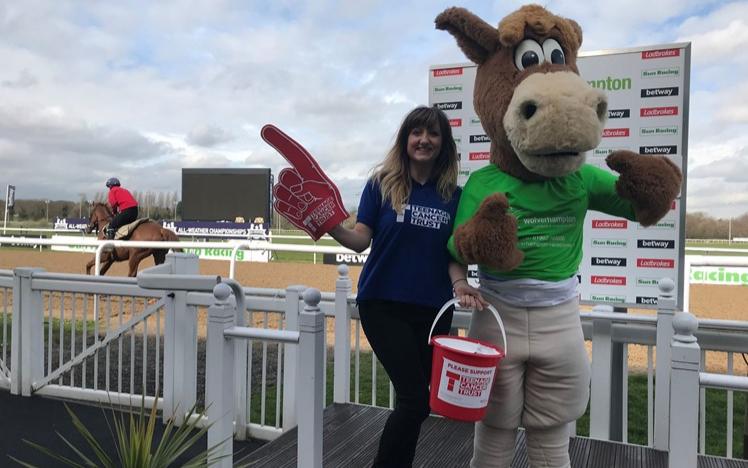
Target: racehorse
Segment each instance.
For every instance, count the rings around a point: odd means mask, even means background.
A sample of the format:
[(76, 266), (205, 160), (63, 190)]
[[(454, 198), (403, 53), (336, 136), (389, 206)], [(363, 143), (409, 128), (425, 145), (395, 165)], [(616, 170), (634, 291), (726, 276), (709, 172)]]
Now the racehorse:
[[(99, 274), (104, 275), (114, 262), (129, 260), (129, 277), (136, 277), (139, 263), (152, 254), (156, 265), (164, 263), (168, 249), (139, 248), (135, 247), (120, 247), (103, 251), (101, 255), (102, 268)], [(173, 231), (163, 228), (156, 222), (149, 220), (141, 223), (132, 231), (128, 239), (134, 241), (179, 241), (178, 237)], [(106, 239), (105, 228), (111, 220), (113, 215), (108, 206), (103, 203), (93, 203), (86, 232), (90, 233), (96, 231), (98, 240)], [(95, 258), (86, 264), (86, 274), (90, 274), (90, 270), (95, 264)], [(181, 248), (172, 250), (181, 252)]]

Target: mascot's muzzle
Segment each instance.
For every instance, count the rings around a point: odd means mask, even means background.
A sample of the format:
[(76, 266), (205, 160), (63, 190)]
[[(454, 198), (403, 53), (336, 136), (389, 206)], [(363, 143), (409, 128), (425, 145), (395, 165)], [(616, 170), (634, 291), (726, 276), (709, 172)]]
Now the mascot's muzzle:
[(607, 114), (607, 99), (604, 93), (589, 86), (581, 77), (571, 72), (554, 72), (550, 73), (534, 73), (521, 82), (515, 90), (503, 120), (509, 142), (523, 165), (531, 171), (547, 177), (560, 177), (577, 170), (584, 162), (584, 153), (599, 145)]

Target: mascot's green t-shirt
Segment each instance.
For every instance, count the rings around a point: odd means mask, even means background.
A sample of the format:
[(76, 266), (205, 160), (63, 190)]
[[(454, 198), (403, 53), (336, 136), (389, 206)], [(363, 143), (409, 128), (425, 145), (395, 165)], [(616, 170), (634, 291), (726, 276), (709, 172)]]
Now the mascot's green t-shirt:
[[(501, 171), (494, 165), (487, 166), (471, 174), (462, 192), (454, 224), (455, 229), (473, 217), (483, 200), (496, 192), (504, 193), (508, 200), (511, 214), (517, 218), (518, 230), (518, 246), (525, 254), (523, 263), (517, 268), (508, 272), (501, 272), (479, 265), (481, 271), (489, 275), (503, 279), (536, 279), (546, 281), (559, 281), (570, 278), (577, 273), (582, 257), (583, 228), (585, 216), (588, 209), (635, 220), (634, 208), (629, 201), (621, 199), (615, 190), (616, 175), (586, 163), (580, 169), (569, 175), (540, 182), (525, 182)], [(452, 257), (463, 263), (454, 246), (454, 231), (447, 244)]]

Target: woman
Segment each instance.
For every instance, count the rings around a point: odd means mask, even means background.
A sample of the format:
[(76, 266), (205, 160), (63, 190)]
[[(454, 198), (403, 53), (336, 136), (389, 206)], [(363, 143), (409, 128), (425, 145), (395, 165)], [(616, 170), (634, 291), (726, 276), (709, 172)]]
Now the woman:
[[(451, 233), (460, 192), (457, 186), (458, 156), (446, 114), (436, 108), (422, 106), (415, 109), (406, 116), (397, 134), (395, 143), (365, 186), (358, 209), (356, 225), (351, 230), (339, 225), (329, 232), (339, 243), (353, 250), (363, 251), (372, 243), (371, 251), (359, 279), (357, 300), (362, 327), (374, 351), (390, 377), (396, 392), (395, 408), (386, 422), (373, 467), (408, 467), (412, 465), (421, 425), (429, 413), (429, 384), (431, 368), (431, 347), (427, 344), (429, 330), (440, 307), (456, 294), (463, 306), (481, 309), (485, 302), (478, 291), (467, 284), (465, 267), (451, 260), (445, 244)], [(449, 333), (452, 315), (450, 310), (437, 324), (433, 335)]]

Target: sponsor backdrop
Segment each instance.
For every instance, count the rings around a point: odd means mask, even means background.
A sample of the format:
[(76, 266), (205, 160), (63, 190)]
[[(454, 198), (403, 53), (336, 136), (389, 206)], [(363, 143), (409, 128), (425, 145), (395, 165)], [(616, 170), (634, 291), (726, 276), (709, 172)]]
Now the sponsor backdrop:
[[(616, 149), (626, 149), (646, 155), (665, 155), (682, 168), (685, 177), (687, 170), (688, 99), (690, 67), (690, 42), (629, 49), (581, 53), (577, 62), (581, 75), (592, 86), (606, 92), (609, 100), (608, 118), (600, 145), (587, 154), (587, 162), (607, 170), (604, 158)], [(682, 304), (686, 199), (679, 196), (669, 213), (655, 226), (643, 228), (637, 223), (590, 211), (585, 219), (584, 240), (584, 257), (579, 271), (581, 300), (586, 303), (607, 303), (617, 306), (655, 306), (658, 292), (657, 281), (665, 276), (675, 281), (678, 307)], [(432, 65), (429, 75), (429, 103), (445, 111), (451, 123), (460, 157), (459, 185), (464, 185), (471, 172), (488, 164), (490, 143), (473, 108), (473, 92), (477, 66), (472, 64)], [(684, 177), (682, 193), (686, 193), (686, 181)]]

